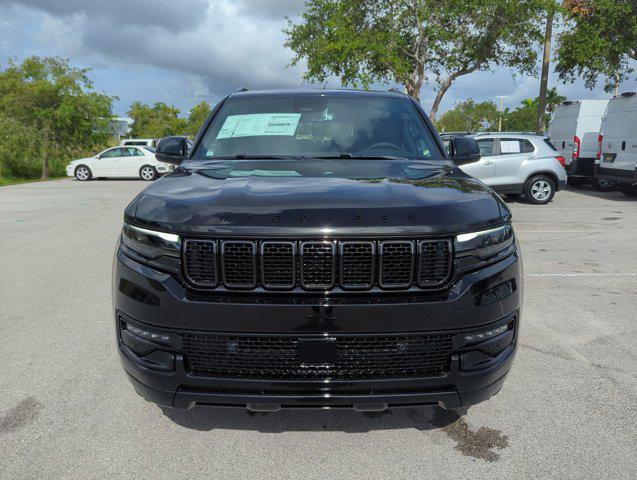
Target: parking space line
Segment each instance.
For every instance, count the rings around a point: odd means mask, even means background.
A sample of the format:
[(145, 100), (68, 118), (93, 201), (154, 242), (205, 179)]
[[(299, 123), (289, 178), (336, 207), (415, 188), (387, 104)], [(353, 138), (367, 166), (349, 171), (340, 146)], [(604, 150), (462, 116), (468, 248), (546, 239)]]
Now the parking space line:
[(637, 273), (616, 273), (610, 272), (606, 273), (588, 272), (575, 272), (571, 273), (528, 273), (523, 276), (528, 277), (637, 277)]

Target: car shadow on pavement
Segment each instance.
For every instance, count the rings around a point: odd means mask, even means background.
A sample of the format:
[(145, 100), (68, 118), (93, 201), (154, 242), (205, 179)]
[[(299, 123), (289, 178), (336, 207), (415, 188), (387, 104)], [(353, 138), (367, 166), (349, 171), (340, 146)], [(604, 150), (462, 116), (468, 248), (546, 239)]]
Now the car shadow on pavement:
[(591, 185), (583, 185), (578, 187), (568, 186), (564, 190), (574, 193), (587, 196), (596, 197), (602, 199), (620, 202), (632, 202), (637, 199), (624, 194), (617, 189), (610, 191), (598, 191)]
[(460, 413), (435, 406), (397, 408), (373, 413), (362, 413), (351, 410), (292, 409), (269, 413), (256, 413), (243, 409), (204, 407), (196, 406), (189, 410), (162, 408), (163, 414), (170, 420), (183, 427), (203, 431), (216, 429), (251, 430), (263, 433), (279, 433), (293, 431), (338, 431), (348, 433), (362, 433), (378, 430), (386, 430), (407, 429), (428, 430), (444, 428), (461, 419)]

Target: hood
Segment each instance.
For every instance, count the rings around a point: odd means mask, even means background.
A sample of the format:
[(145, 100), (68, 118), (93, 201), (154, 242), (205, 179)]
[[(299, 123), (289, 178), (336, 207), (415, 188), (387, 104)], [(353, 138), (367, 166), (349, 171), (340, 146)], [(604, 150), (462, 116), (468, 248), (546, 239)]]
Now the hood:
[(178, 233), (229, 235), (275, 236), (360, 235), (370, 234), (407, 235), (451, 233), (488, 228), (503, 222), (508, 213), (505, 205), (488, 187), (455, 168), (430, 168), (418, 178), (322, 178), (298, 176), (265, 176), (253, 175), (241, 177), (215, 178), (200, 169), (181, 168), (155, 182), (141, 193), (127, 209), (126, 216), (137, 223)]

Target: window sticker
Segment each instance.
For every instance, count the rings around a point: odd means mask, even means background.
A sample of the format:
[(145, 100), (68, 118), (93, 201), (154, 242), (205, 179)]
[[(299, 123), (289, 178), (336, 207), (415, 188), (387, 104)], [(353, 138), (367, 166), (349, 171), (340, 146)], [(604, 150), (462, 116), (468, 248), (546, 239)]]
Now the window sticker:
[(219, 139), (254, 136), (294, 136), (301, 116), (301, 114), (285, 113), (265, 113), (261, 114), (232, 115), (227, 117), (216, 138)]
[(521, 153), (520, 144), (520, 140), (500, 140), (500, 149), (501, 153)]

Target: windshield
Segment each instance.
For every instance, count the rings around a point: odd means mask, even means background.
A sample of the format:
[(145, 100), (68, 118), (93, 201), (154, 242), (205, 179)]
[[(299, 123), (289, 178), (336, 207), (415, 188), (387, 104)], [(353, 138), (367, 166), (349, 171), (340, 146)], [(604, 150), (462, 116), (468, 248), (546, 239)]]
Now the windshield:
[(402, 157), (414, 160), (436, 160), (444, 158), (431, 133), (411, 101), (407, 98), (358, 94), (354, 95), (321, 93), (312, 94), (264, 95), (228, 98), (212, 121), (192, 159), (280, 157), (288, 158), (311, 157), (329, 158), (358, 157)]

